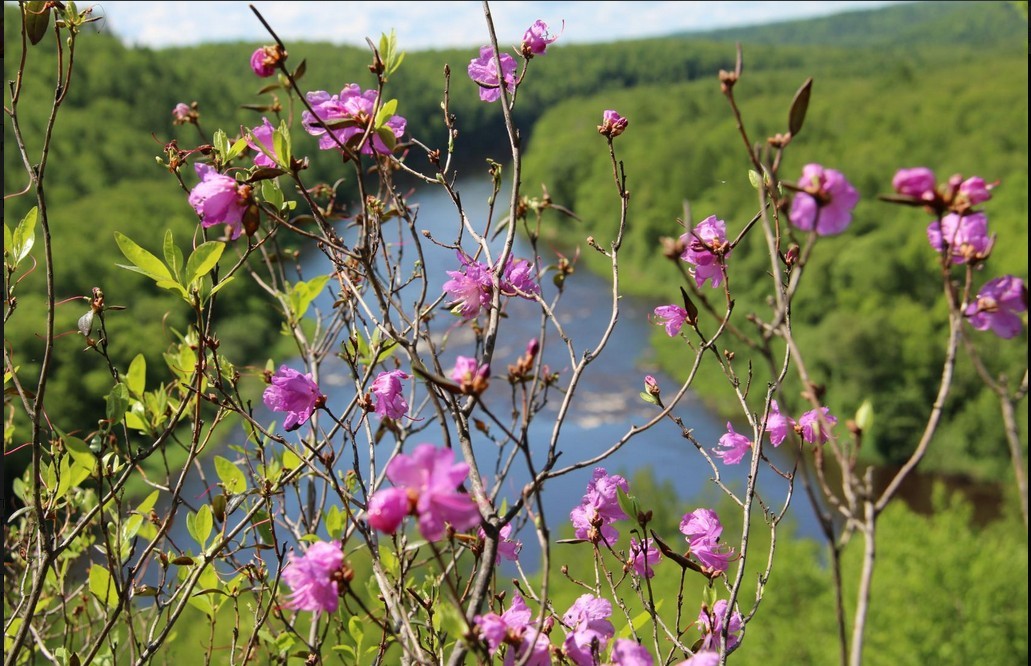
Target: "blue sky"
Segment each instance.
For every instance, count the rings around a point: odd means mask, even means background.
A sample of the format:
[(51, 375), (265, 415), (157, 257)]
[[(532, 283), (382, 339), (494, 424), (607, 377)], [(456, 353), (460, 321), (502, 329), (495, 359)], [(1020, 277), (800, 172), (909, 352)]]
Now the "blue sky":
[[(276, 2), (259, 0), (251, 2), (149, 2), (104, 1), (96, 5), (95, 13), (106, 16), (106, 27), (129, 44), (158, 47), (216, 41), (268, 41), (267, 34), (248, 7), (253, 3), (286, 42), (304, 40), (364, 46), (366, 36), (376, 41), (381, 33), (396, 29), (402, 50), (477, 46), (488, 41), (481, 2)], [(526, 28), (536, 19), (543, 19), (557, 32), (565, 21), (561, 42), (584, 43), (657, 36), (683, 31), (745, 25), (829, 14), (893, 4), (885, 1), (823, 1), (789, 2), (726, 1), (718, 2), (494, 2), (489, 4), (500, 41), (517, 44)]]

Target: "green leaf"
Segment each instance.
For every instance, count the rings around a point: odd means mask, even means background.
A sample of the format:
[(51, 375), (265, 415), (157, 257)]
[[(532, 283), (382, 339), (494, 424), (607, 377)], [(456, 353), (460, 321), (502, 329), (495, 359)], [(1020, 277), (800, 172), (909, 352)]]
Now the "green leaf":
[(41, 41), (48, 31), (50, 19), (50, 12), (52, 5), (46, 2), (40, 1), (25, 2), (25, 23), (26, 33), (32, 45), (36, 45)]
[(125, 382), (128, 389), (133, 396), (142, 396), (145, 389), (146, 365), (146, 360), (142, 353), (136, 355), (131, 362), (125, 376)]
[(157, 281), (163, 281), (176, 282), (167, 267), (155, 256), (137, 244), (128, 237), (116, 230), (115, 238), (121, 252), (133, 265), (129, 266), (120, 265), (121, 267), (141, 273)]
[(334, 538), (342, 536), (344, 524), (344, 512), (340, 510), (338, 506), (334, 504), (328, 510), (325, 517), (325, 526), (330, 537)]
[(867, 431), (872, 427), (874, 420), (874, 412), (872, 402), (867, 398), (860, 406), (856, 412), (854, 420), (858, 428), (863, 432)]
[(93, 594), (104, 604), (109, 608), (114, 608), (117, 604), (117, 592), (111, 576), (107, 569), (98, 564), (93, 564), (90, 568), (88, 577), (89, 581), (89, 590)]
[(272, 205), (278, 210), (281, 209), (284, 200), (284, 196), (276, 180), (271, 179), (261, 181), (261, 196), (263, 200)]
[(223, 130), (219, 129), (213, 135), (212, 145), (223, 157), (229, 153), (230, 147), (227, 135)]
[(291, 164), (292, 151), (290, 132), (284, 120), (277, 129), (274, 130), (273, 137), (273, 146), (275, 153), (274, 159), (277, 163), (287, 167)]
[(63, 445), (73, 459), (90, 470), (92, 471), (96, 466), (96, 457), (90, 450), (85, 441), (79, 438), (62, 434), (61, 437)]
[(159, 490), (155, 490), (147, 496), (137, 507), (136, 511), (142, 514), (146, 514), (150, 512), (153, 507), (154, 507), (159, 496)]
[(803, 125), (806, 115), (811, 95), (813, 80), (810, 76), (803, 84), (797, 92), (793, 100), (789, 114), (789, 130), (792, 136), (798, 135)]
[(109, 394), (105, 398), (107, 404), (106, 413), (107, 418), (112, 424), (116, 424), (120, 423), (129, 405), (129, 393), (128, 389), (124, 383), (120, 382), (114, 386)]
[(221, 257), (225, 247), (225, 243), (218, 241), (208, 241), (197, 247), (191, 255), (187, 262), (185, 274), (186, 278), (186, 284), (190, 285), (213, 269)]
[(247, 487), (247, 482), (245, 474), (231, 461), (221, 456), (215, 456), (214, 461), (216, 472), (227, 493), (236, 494), (244, 492)]
[(211, 507), (205, 503), (196, 513), (189, 513), (187, 516), (187, 528), (189, 533), (203, 549), (211, 534), (214, 524)]
[(213, 295), (217, 293), (224, 287), (228, 284), (232, 282), (235, 278), (234, 276), (228, 276), (223, 279), (216, 285), (212, 289), (209, 295), (213, 296)]
[[(22, 219), (16, 227), (11, 238), (10, 245), (9, 262), (12, 258), (15, 266), (28, 256), (34, 244), (35, 236), (35, 229), (38, 217), (38, 207), (33, 207)], [(5, 233), (5, 251), (9, 250)]]
[(376, 116), (375, 127), (377, 129), (383, 128), (385, 124), (395, 113), (399, 102), (395, 99), (391, 99), (383, 104), (380, 108)]
[(239, 138), (228, 150), (224, 159), (227, 162), (239, 156), (248, 145), (246, 138)]
[(170, 230), (166, 230), (163, 243), (163, 252), (165, 261), (176, 280), (181, 278), (180, 272), (183, 266), (183, 256), (181, 251), (174, 242), (173, 236)]
[(287, 296), (290, 309), (291, 322), (297, 322), (303, 317), (312, 303), (329, 281), (330, 275), (322, 275), (305, 282), (301, 282), (288, 286)]
[(658, 404), (657, 400), (654, 396), (647, 392), (640, 392), (640, 396), (642, 400), (648, 403), (654, 404)]

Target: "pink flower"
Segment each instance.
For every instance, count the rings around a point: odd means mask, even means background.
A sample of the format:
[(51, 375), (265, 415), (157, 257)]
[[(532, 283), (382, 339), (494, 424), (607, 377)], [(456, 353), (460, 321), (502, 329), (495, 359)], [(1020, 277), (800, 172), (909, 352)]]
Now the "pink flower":
[(982, 178), (975, 176), (962, 182), (959, 187), (958, 194), (960, 198), (964, 199), (969, 206), (975, 206), (991, 199), (991, 190), (993, 186), (986, 184)]
[[(277, 161), (270, 156), (276, 156), (273, 137), (275, 129), (267, 118), (263, 118), (262, 124), (250, 130), (250, 135), (252, 135), (254, 140), (245, 133), (247, 144), (256, 152), (253, 161), (254, 165), (260, 167), (272, 168), (277, 166)], [(266, 152), (261, 151), (262, 146)]]
[(820, 410), (810, 410), (804, 413), (798, 420), (796, 427), (800, 432), (804, 441), (808, 443), (823, 443), (827, 441), (830, 435), (830, 430), (837, 422), (837, 418), (831, 415), (827, 407), (821, 407)]
[[(470, 77), (479, 87), (479, 95), (481, 100), (487, 102), (497, 101), (502, 95), (497, 70), (497, 59), (491, 46), (482, 46), (480, 50), (480, 57), (471, 60), (467, 70)], [(514, 92), (517, 81), (515, 74), (517, 66), (513, 57), (503, 52), (500, 56), (501, 69), (505, 87), (510, 94)]]
[[(493, 292), (492, 270), (484, 263), (472, 260), (459, 251), (457, 255), (463, 267), (461, 271), (446, 271), (451, 279), (444, 283), (443, 290), (451, 296), (455, 303), (452, 309), (466, 319), (475, 318), (482, 309), (489, 309)], [(540, 288), (535, 279), (534, 265), (523, 259), (517, 259), (510, 256), (500, 277), (499, 285), (501, 293), (506, 296), (520, 296), (527, 298), (540, 293)]]
[(535, 55), (543, 55), (546, 51), (547, 46), (556, 41), (560, 35), (551, 35), (547, 24), (541, 20), (537, 20), (528, 28), (524, 34), (521, 49), (522, 55), (527, 58), (531, 58)]
[[(521, 541), (509, 538), (514, 526), (510, 523), (500, 529), (499, 534), (500, 538), (495, 559), (495, 564), (500, 563), (501, 559), (505, 559), (511, 561), (518, 561), (518, 556), (523, 545)], [(478, 537), (482, 540), (486, 538), (486, 533), (481, 526), (478, 530)]]
[(730, 422), (727, 423), (728, 432), (722, 436), (719, 441), (719, 445), (722, 449), (717, 448), (713, 450), (716, 456), (721, 458), (725, 464), (739, 464), (751, 448), (751, 441), (745, 436), (735, 432)]
[(1023, 327), (1022, 318), (1016, 313), (1025, 312), (1028, 307), (1028, 290), (1023, 280), (1011, 275), (1007, 275), (989, 280), (978, 292), (976, 301), (968, 305), (964, 313), (971, 325), (978, 330), (991, 330), (1004, 339), (1012, 338), (1018, 335)]
[[(399, 454), (388, 463), (385, 474), (395, 487), (377, 490), (369, 501), (369, 522), (375, 528), (392, 534), (400, 522), (397, 517), (403, 509), (406, 515), (413, 513), (417, 516), (420, 533), (429, 541), (437, 541), (445, 535), (447, 523), (459, 531), (468, 529), (480, 521), (479, 510), (470, 496), (456, 489), (468, 477), (469, 467), (465, 462), (455, 463), (453, 450), (446, 448), (439, 448), (429, 444), (419, 444), (411, 455)], [(408, 504), (402, 503), (402, 493)]]
[(986, 215), (980, 211), (964, 215), (951, 213), (943, 217), (940, 222), (934, 220), (927, 228), (927, 236), (930, 244), (938, 253), (948, 253), (953, 264), (961, 264), (985, 258), (990, 250), (993, 240), (988, 233)]
[(254, 51), (250, 59), (250, 66), (253, 72), (259, 77), (266, 78), (275, 74), (276, 70), (276, 65), (280, 60), (277, 47), (273, 46), (262, 46)]
[(718, 287), (723, 281), (723, 265), (720, 257), (724, 260), (730, 256), (730, 248), (727, 242), (725, 222), (711, 215), (698, 224), (693, 230), (681, 235), (680, 240), (686, 248), (679, 257), (694, 266), (694, 273), (697, 286), (701, 287), (711, 277), (713, 287)]
[(611, 657), (611, 661), (610, 666), (653, 666), (654, 662), (648, 650), (634, 640), (623, 638), (619, 638), (614, 641)]
[(639, 542), (636, 538), (631, 538), (630, 543), (630, 561), (632, 566), (637, 574), (646, 578), (652, 578), (655, 574), (654, 565), (658, 563), (661, 558), (661, 553), (653, 543), (651, 538), (645, 538), (643, 542)]
[(490, 364), (478, 364), (475, 358), (458, 356), (450, 378), (459, 385), (463, 393), (480, 395), (487, 387), (490, 374)]
[(701, 508), (683, 516), (679, 529), (685, 536), (690, 548), (690, 554), (696, 558), (705, 570), (714, 575), (721, 573), (726, 570), (734, 550), (719, 543), (723, 527), (716, 513), (709, 509)]
[(653, 312), (658, 324), (664, 325), (668, 336), (673, 337), (678, 335), (686, 319), (688, 314), (686, 310), (674, 304), (667, 305), (656, 307)]
[(318, 612), (322, 611), (333, 612), (337, 610), (341, 593), (338, 581), (342, 579), (343, 552), (339, 541), (325, 542), (320, 541), (312, 544), (301, 558), (292, 553), (288, 554), (288, 562), (282, 572), (282, 579), (292, 590), (287, 604), (294, 609)]
[(220, 174), (210, 165), (197, 163), (194, 168), (201, 180), (191, 191), (188, 198), (190, 204), (201, 217), (201, 225), (206, 228), (219, 224), (226, 224), (231, 241), (237, 239), (243, 231), (242, 219), (247, 207), (248, 196), (243, 188), (250, 188), (238, 184), (236, 180), (229, 176)]
[(413, 512), (414, 506), (407, 490), (400, 488), (383, 488), (373, 494), (368, 501), (367, 512), (367, 520), (373, 528), (388, 534), (394, 534), (406, 516)]
[(508, 645), (504, 662), (505, 666), (510, 666), (519, 662), (529, 651), (531, 654), (526, 666), (549, 666), (551, 662), (550, 655), (550, 642), (547, 635), (538, 631), (531, 619), (531, 613), (520, 594), (514, 593), (509, 608), (502, 614), (491, 613), (475, 616), (474, 622), (487, 644), (492, 657), (501, 645)]
[[(723, 620), (727, 612), (728, 601), (720, 599), (716, 602), (711, 610), (703, 607), (698, 617), (697, 626), (704, 635), (700, 650), (719, 650), (723, 625)], [(743, 617), (736, 611), (731, 614), (728, 624), (727, 649), (732, 651), (740, 642), (740, 637), (743, 627)]]
[(617, 496), (617, 488), (622, 488), (624, 492), (629, 492), (626, 480), (620, 475), (609, 476), (604, 468), (599, 467), (594, 470), (592, 480), (588, 483), (587, 493), (583, 496), (581, 504), (571, 511), (570, 518), (575, 530), (576, 538), (589, 540), (596, 543), (601, 539), (612, 545), (618, 540), (618, 532), (610, 525), (617, 520), (626, 519), (626, 515), (619, 506)]
[[(338, 95), (330, 95), (325, 91), (308, 92), (306, 97), (315, 114), (305, 110), (302, 114), (302, 125), (309, 134), (319, 138), (318, 147), (323, 150), (339, 149), (341, 145), (353, 150), (363, 138), (368, 128), (374, 126), (379, 99), (377, 90), (362, 91), (359, 85), (353, 83), (345, 86)], [(407, 122), (405, 118), (393, 114), (381, 127), (374, 127), (362, 145), (361, 152), (368, 155), (375, 153), (388, 154), (392, 152), (397, 140), (403, 136)]]
[(314, 411), (325, 399), (310, 373), (304, 374), (283, 364), (271, 379), (271, 385), (264, 390), (263, 397), (264, 404), (272, 411), (288, 413), (283, 426), (288, 431), (293, 431), (305, 423), (311, 416)]
[(401, 394), (403, 390), (401, 380), (410, 379), (409, 375), (399, 369), (387, 372), (381, 372), (372, 383), (371, 390), (376, 397), (375, 412), (380, 418), (387, 418), (398, 419), (406, 414), (409, 406)]
[(565, 655), (578, 666), (593, 666), (597, 663), (594, 657), (595, 653), (601, 653), (605, 648), (609, 639), (613, 637), (615, 630), (609, 618), (612, 612), (611, 602), (603, 598), (597, 598), (590, 594), (584, 594), (579, 597), (563, 617), (563, 622), (572, 629), (564, 641)]
[(614, 138), (622, 134), (626, 129), (628, 125), (628, 119), (620, 115), (617, 111), (609, 109), (603, 112), (603, 123), (597, 127), (599, 133), (610, 138)]
[(815, 230), (817, 234), (823, 236), (840, 234), (850, 225), (852, 212), (859, 199), (859, 193), (845, 178), (841, 172), (833, 169), (826, 169), (820, 164), (806, 164), (797, 187), (802, 191), (796, 192), (790, 211), (790, 220), (798, 228), (807, 231)]
[(177, 103), (172, 111), (174, 125), (180, 125), (190, 123), (196, 123), (197, 119), (197, 114), (190, 106), (184, 103)]
[(779, 406), (776, 400), (772, 400), (769, 416), (767, 420), (766, 431), (769, 435), (771, 444), (777, 448), (794, 428), (794, 423), (792, 419), (782, 414), (779, 409)]
[(935, 198), (936, 179), (933, 171), (925, 166), (906, 169), (901, 169), (896, 172), (892, 182), (893, 188), (900, 194), (907, 196), (924, 199), (930, 201)]

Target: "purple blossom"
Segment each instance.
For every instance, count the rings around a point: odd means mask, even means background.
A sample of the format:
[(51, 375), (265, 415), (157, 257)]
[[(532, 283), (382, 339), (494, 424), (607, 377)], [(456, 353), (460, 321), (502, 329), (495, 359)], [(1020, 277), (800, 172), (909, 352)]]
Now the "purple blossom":
[(624, 492), (629, 492), (627, 481), (620, 475), (608, 475), (604, 468), (597, 467), (580, 504), (571, 511), (570, 518), (575, 530), (575, 538), (591, 540), (596, 543), (602, 538), (611, 545), (618, 540), (618, 532), (610, 524), (618, 520), (627, 519), (626, 515), (618, 505), (617, 488), (622, 488)]
[(314, 411), (325, 398), (309, 372), (305, 374), (284, 365), (271, 377), (271, 383), (263, 392), (263, 402), (271, 410), (277, 412), (287, 412), (283, 427), (288, 431), (292, 431), (306, 423)]
[(672, 304), (656, 307), (653, 312), (658, 324), (664, 325), (668, 336), (673, 337), (678, 335), (688, 315), (687, 311), (678, 305)]
[(686, 660), (677, 663), (675, 666), (718, 666), (720, 660), (720, 656), (718, 652), (705, 650), (696, 652), (693, 656)]
[(945, 216), (940, 221), (933, 221), (927, 228), (927, 236), (931, 247), (940, 253), (948, 253), (953, 264), (961, 264), (985, 258), (992, 245), (993, 240), (988, 233), (987, 216), (979, 211), (965, 215), (951, 213)]
[(267, 118), (263, 117), (262, 124), (255, 127), (250, 130), (249, 135), (245, 133), (247, 144), (256, 152), (253, 161), (254, 165), (260, 167), (272, 168), (277, 166), (277, 162), (269, 155), (278, 157), (275, 151), (273, 138), (275, 129)]
[(471, 319), (477, 316), (481, 309), (486, 309), (490, 307), (493, 287), (489, 268), (484, 264), (468, 258), (461, 252), (457, 252), (459, 259), (463, 266), (461, 271), (446, 271), (451, 279), (444, 283), (443, 288), (444, 292), (448, 293), (455, 302), (454, 308), (466, 319)]
[(188, 198), (189, 203), (201, 217), (201, 225), (206, 228), (225, 223), (231, 240), (238, 238), (243, 230), (242, 219), (247, 208), (248, 186), (241, 186), (234, 178), (219, 173), (210, 165), (198, 163), (194, 168), (201, 180), (191, 191)]
[(716, 456), (722, 459), (725, 464), (731, 465), (740, 463), (745, 456), (751, 449), (751, 441), (745, 436), (735, 432), (730, 422), (727, 423), (728, 432), (721, 437), (718, 444), (720, 448), (713, 449)]
[(936, 178), (934, 172), (926, 167), (914, 167), (916, 168), (901, 169), (896, 172), (892, 182), (893, 188), (900, 194), (929, 201), (933, 200), (936, 195)]
[[(514, 526), (510, 523), (499, 529), (499, 537), (498, 546), (494, 564), (500, 563), (501, 559), (505, 559), (511, 561), (518, 561), (518, 556), (523, 545), (521, 541), (509, 538)], [(481, 540), (486, 539), (486, 533), (481, 526), (478, 531), (478, 535)]]
[(276, 70), (276, 66), (280, 59), (277, 47), (273, 46), (262, 46), (254, 51), (250, 59), (250, 66), (253, 72), (259, 77), (266, 78), (275, 74)]
[(547, 666), (551, 665), (550, 652), (550, 642), (547, 635), (537, 630), (531, 618), (531, 613), (520, 594), (514, 593), (509, 608), (502, 614), (491, 613), (475, 616), (474, 622), (487, 644), (492, 657), (501, 645), (510, 646), (506, 653), (504, 662), (505, 666), (512, 666), (528, 652), (532, 653), (526, 666)]
[(807, 164), (803, 169), (802, 176), (798, 183), (798, 188), (802, 191), (796, 192), (790, 211), (790, 220), (798, 228), (807, 231), (815, 230), (817, 234), (823, 236), (840, 234), (850, 225), (853, 210), (859, 200), (859, 193), (846, 179), (841, 172), (815, 164)]
[[(470, 496), (456, 489), (468, 477), (469, 467), (465, 462), (455, 463), (453, 450), (420, 443), (410, 456), (400, 453), (387, 464), (386, 475), (395, 488), (379, 489), (369, 500), (369, 520), (374, 528), (391, 534), (401, 522), (396, 518), (403, 508), (417, 516), (420, 533), (429, 541), (437, 541), (446, 534), (446, 523), (459, 531), (468, 529), (480, 521), (479, 510)], [(407, 504), (402, 504), (401, 497), (407, 499)]]
[[(462, 271), (446, 271), (451, 279), (444, 283), (443, 290), (451, 296), (455, 304), (452, 308), (465, 319), (475, 318), (482, 309), (488, 309), (491, 303), (493, 290), (492, 271), (486, 264), (473, 260), (460, 251), (456, 254), (462, 264)], [(503, 295), (529, 297), (540, 294), (540, 287), (535, 281), (534, 265), (523, 259), (517, 259), (510, 256), (500, 277), (500, 290)]]
[(611, 661), (610, 666), (653, 666), (654, 662), (650, 654), (646, 648), (633, 639), (619, 638), (614, 641), (611, 657)]
[(534, 265), (527, 260), (514, 258), (510, 256), (506, 262), (500, 283), (501, 293), (507, 296), (528, 296), (540, 294), (540, 288), (535, 279)]
[(723, 281), (723, 266), (721, 260), (730, 256), (730, 249), (727, 242), (725, 222), (711, 215), (695, 226), (693, 230), (681, 235), (680, 240), (685, 248), (680, 258), (694, 266), (694, 274), (697, 286), (701, 287), (711, 277), (713, 287), (718, 287)]
[[(719, 650), (723, 625), (723, 620), (726, 614), (728, 604), (726, 600), (721, 599), (716, 602), (710, 612), (704, 606), (698, 615), (697, 626), (704, 635), (700, 650)], [(740, 637), (743, 627), (743, 618), (739, 612), (734, 611), (729, 618), (728, 626), (727, 649), (732, 651), (740, 642)]]
[(796, 427), (800, 432), (804, 441), (808, 443), (823, 443), (827, 441), (830, 435), (830, 430), (837, 422), (837, 418), (830, 414), (828, 407), (822, 407), (818, 410), (810, 410), (804, 413), (798, 420)]
[(286, 605), (295, 609), (318, 612), (322, 611), (333, 612), (337, 610), (341, 591), (338, 582), (344, 560), (340, 541), (324, 542), (320, 541), (312, 544), (301, 558), (291, 552), (282, 573), (282, 580), (293, 590)]
[(794, 423), (792, 419), (782, 414), (779, 409), (779, 406), (776, 400), (772, 400), (770, 411), (767, 421), (766, 430), (770, 438), (770, 442), (774, 447), (778, 447), (794, 429)]
[(396, 143), (404, 134), (407, 121), (401, 116), (393, 115), (380, 127), (374, 127), (379, 99), (377, 90), (362, 91), (359, 85), (353, 83), (345, 86), (338, 95), (330, 95), (325, 91), (308, 92), (306, 97), (315, 114), (305, 110), (302, 114), (302, 124), (308, 133), (319, 138), (319, 148), (323, 150), (339, 149), (341, 145), (353, 150), (363, 138), (369, 127), (373, 127), (367, 140), (362, 144), (361, 153), (369, 155), (374, 153), (385, 154), (391, 153)]
[(409, 406), (402, 395), (403, 387), (400, 380), (410, 379), (410, 375), (400, 370), (380, 372), (371, 385), (371, 392), (376, 396), (375, 413), (381, 418), (399, 419), (407, 413)]
[[(471, 60), (467, 70), (470, 77), (479, 87), (479, 95), (481, 100), (487, 102), (497, 101), (502, 95), (497, 70), (497, 59), (491, 46), (482, 46), (480, 50), (480, 56)], [(512, 56), (501, 52), (500, 57), (501, 68), (505, 86), (509, 94), (514, 92), (517, 81), (516, 74), (517, 64)]]
[(628, 119), (620, 115), (617, 111), (609, 109), (603, 112), (603, 123), (597, 127), (599, 133), (610, 138), (615, 138), (622, 134), (626, 129), (628, 125)]
[(609, 618), (612, 612), (612, 605), (607, 599), (595, 597), (589, 593), (580, 596), (563, 616), (563, 623), (570, 628), (564, 643), (566, 656), (578, 666), (595, 666), (594, 652), (601, 653), (605, 648), (609, 639), (613, 637), (615, 630)]
[(521, 49), (523, 56), (527, 58), (531, 58), (535, 55), (542, 55), (546, 52), (547, 46), (556, 41), (560, 35), (551, 35), (547, 24), (541, 20), (536, 20), (524, 33)]
[(1017, 313), (1028, 311), (1028, 290), (1023, 280), (1011, 275), (1007, 275), (990, 280), (984, 284), (977, 294), (976, 301), (968, 305), (964, 313), (971, 325), (976, 329), (981, 331), (990, 329), (1000, 337), (1007, 339), (1017, 336), (1023, 328), (1023, 320)]
[(654, 566), (658, 563), (661, 558), (661, 554), (651, 538), (645, 538), (643, 542), (639, 542), (636, 538), (631, 538), (630, 543), (630, 563), (637, 574), (646, 578), (651, 578), (655, 575)]
[(704, 569), (714, 575), (725, 571), (733, 554), (734, 550), (723, 545), (719, 542), (723, 527), (716, 513), (709, 509), (701, 508), (683, 516), (679, 529), (685, 536), (690, 548), (690, 552), (702, 565)]
[(990, 199), (993, 185), (989, 185), (980, 177), (974, 176), (963, 181), (960, 185), (958, 191), (958, 196), (970, 206), (975, 206)]

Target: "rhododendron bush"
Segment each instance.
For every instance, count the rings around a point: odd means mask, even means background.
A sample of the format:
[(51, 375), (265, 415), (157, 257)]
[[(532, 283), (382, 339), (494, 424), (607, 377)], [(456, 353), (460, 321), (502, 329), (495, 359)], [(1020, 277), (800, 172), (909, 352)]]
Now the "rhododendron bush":
[[(545, 223), (541, 212), (563, 205), (521, 180), (522, 145), (516, 122), (536, 64), (561, 44), (563, 25), (495, 26), (485, 3), (484, 45), (441, 77), (441, 107), (449, 141), (438, 147), (408, 133), (404, 97), (392, 97), (391, 79), (404, 57), (392, 34), (372, 43), (368, 70), (340, 72), (331, 91), (307, 89), (305, 69), (255, 9), (270, 38), (242, 67), (287, 104), (265, 105), (249, 127), (220, 129), (194, 146), (168, 141), (161, 162), (196, 214), (197, 230), (189, 245), (155, 223), (153, 237), (112, 237), (128, 269), (173, 295), (192, 316), (162, 368), (118, 367), (109, 353), (106, 319), (124, 314), (93, 289), (75, 339), (110, 367), (111, 387), (95, 433), (70, 432), (46, 392), (49, 350), (61, 343), (52, 324), (39, 333), (47, 347), (39, 377), (19, 373), (20, 351), (5, 344), (5, 407), (30, 421), (31, 465), (17, 484), (20, 502), (7, 536), (16, 553), (5, 577), (5, 663), (144, 663), (158, 658), (187, 618), (203, 617), (229, 645), (207, 660), (323, 663), (657, 665), (726, 663), (749, 650), (749, 624), (764, 622), (764, 590), (778, 584), (777, 530), (794, 502), (814, 502), (836, 567), (850, 539), (865, 553), (859, 581), (838, 581), (835, 593), (842, 661), (862, 662), (879, 515), (932, 444), (957, 359), (965, 353), (982, 368), (973, 336), (1015, 337), (1023, 330), (1028, 288), (1019, 277), (994, 273), (989, 215), (995, 182), (989, 174), (955, 176), (941, 183), (929, 166), (905, 166), (884, 175), (883, 217), (906, 205), (926, 210), (928, 226), (900, 231), (927, 237), (927, 256), (935, 256), (949, 325), (933, 343), (947, 349), (938, 395), (912, 433), (913, 455), (883, 490), (875, 491), (857, 458), (870, 412), (857, 403), (855, 416), (833, 413), (794, 333), (791, 307), (824, 236), (848, 235), (860, 194), (830, 156), (808, 155), (802, 173), (781, 173), (782, 158), (804, 129), (813, 81), (803, 81), (789, 107), (772, 114), (788, 120), (773, 137), (750, 137), (735, 97), (743, 70), (712, 72), (744, 142), (740, 197), (756, 202), (751, 219), (669, 219), (669, 247), (654, 247), (656, 261), (675, 261), (684, 278), (678, 303), (655, 301), (650, 320), (681, 346), (687, 381), (664, 387), (652, 376), (622, 377), (652, 409), (646, 422), (626, 423), (622, 437), (595, 442), (589, 456), (573, 460), (562, 429), (586, 376), (617, 354), (611, 339), (622, 312), (619, 258), (634, 209), (631, 174), (618, 157), (621, 143), (634, 141), (634, 118), (598, 107), (596, 144), (583, 147), (609, 156), (610, 236), (577, 239), (577, 245), (608, 259), (608, 287), (588, 304), (606, 313), (607, 325), (579, 340), (562, 326), (573, 262), (529, 236), (532, 254), (517, 257), (516, 235)], [(663, 522), (607, 460), (653, 427), (682, 442), (684, 465), (707, 469), (722, 503), (678, 508), (679, 521)], [(48, 140), (38, 156), (25, 143), (16, 81), (6, 111), (31, 187), (19, 196), (36, 198), (32, 213), (5, 230), (5, 321), (15, 316), (19, 277), (32, 269), (56, 272), (46, 202)], [(487, 110), (503, 119), (512, 151), (490, 163), (493, 194), (487, 217), (469, 214), (452, 164), (466, 148), (447, 93), (458, 86), (474, 87)], [(248, 279), (268, 294), (268, 324), (290, 337), (293, 354), (253, 361), (220, 344), (220, 302)], [(682, 413), (702, 364), (718, 366), (740, 408), (716, 442), (697, 438)], [(76, 80), (72, 50), (91, 14), (70, 4), (22, 3), (26, 58), (50, 20), (56, 21), (63, 87)], [(746, 316), (734, 309), (736, 247), (762, 246), (768, 255), (768, 310)], [(422, 228), (410, 184), (442, 190), (454, 205), (454, 226), (447, 238)], [(578, 505), (554, 509), (547, 491), (582, 470), (591, 474)], [(731, 349), (745, 344), (765, 354), (775, 380), (759, 386)], [(502, 346), (515, 306), (531, 308), (539, 334)], [(156, 479), (143, 466), (175, 442), (186, 460)], [(324, 254), (326, 273), (307, 275), (290, 256), (298, 244)], [(338, 172), (322, 183), (308, 169), (316, 150), (336, 155)], [(200, 124), (198, 104), (179, 103), (168, 125)], [(782, 390), (789, 374), (806, 386), (803, 410)], [(449, 263), (425, 260), (429, 248), (445, 250)], [(63, 94), (57, 95), (49, 123), (60, 123)], [(739, 486), (725, 480), (743, 466), (748, 480)], [(1018, 469), (1021, 444), (1008, 427)], [(529, 425), (550, 419), (546, 438)], [(1000, 386), (1005, 412), (1016, 400)], [(788, 451), (788, 467), (767, 454)], [(758, 547), (754, 529), (770, 534)], [(841, 480), (824, 474), (833, 462)]]

